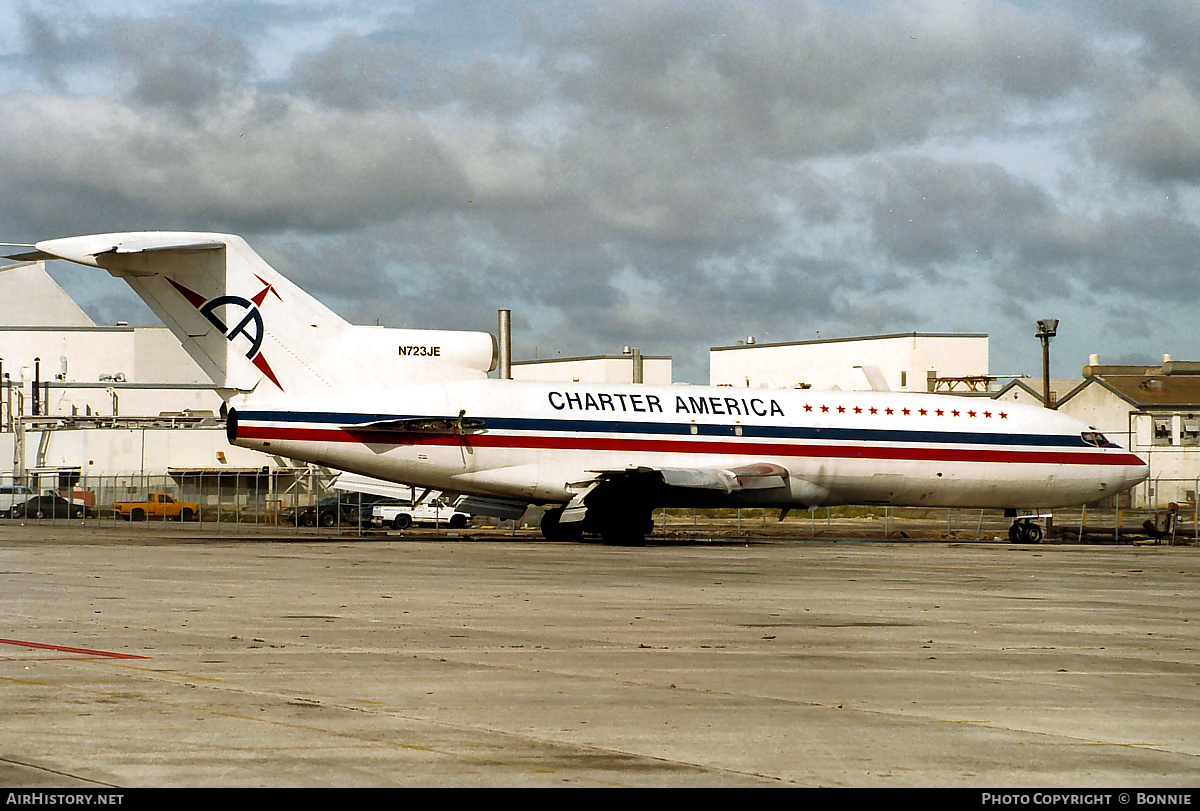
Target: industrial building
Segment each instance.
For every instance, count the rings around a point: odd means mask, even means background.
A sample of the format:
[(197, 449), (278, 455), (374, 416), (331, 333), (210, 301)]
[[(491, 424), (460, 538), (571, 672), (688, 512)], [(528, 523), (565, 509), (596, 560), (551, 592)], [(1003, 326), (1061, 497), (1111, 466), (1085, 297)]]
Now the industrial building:
[(620, 354), (513, 361), (511, 372), (512, 380), (528, 380), (597, 383), (643, 383), (651, 385), (670, 385), (672, 381), (672, 360), (670, 356), (645, 356), (635, 349), (628, 348)]
[(710, 385), (756, 388), (802, 388), (856, 390), (988, 392), (988, 336), (983, 334), (914, 333), (775, 343), (757, 343), (752, 337), (731, 346), (719, 346), (710, 348)]
[(1131, 493), (1132, 505), (1139, 507), (1161, 507), (1173, 502), (1182, 505), (1194, 505), (1200, 488), (1200, 363), (1174, 361), (1166, 354), (1160, 366), (1124, 366), (1102, 365), (1094, 354), (1082, 371), (1083, 381), (1059, 400), (1058, 409), (1094, 425), (1110, 438), (1140, 455), (1149, 465), (1151, 476)]
[(47, 273), (43, 263), (33, 263), (0, 272), (0, 483), (27, 483), (35, 492), (54, 490), (96, 505), (148, 491), (163, 491), (216, 505), (227, 500), (242, 506), (256, 502), (260, 510), (300, 489), (309, 490), (329, 480), (328, 474), (247, 449), (229, 446), (219, 412), (222, 402), (213, 385), (166, 327), (103, 326), (95, 324)]

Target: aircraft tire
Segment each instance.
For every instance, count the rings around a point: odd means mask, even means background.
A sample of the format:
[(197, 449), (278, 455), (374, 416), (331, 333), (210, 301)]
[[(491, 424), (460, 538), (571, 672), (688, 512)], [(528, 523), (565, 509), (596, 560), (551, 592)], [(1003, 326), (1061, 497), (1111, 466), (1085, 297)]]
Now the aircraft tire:
[(615, 525), (605, 527), (601, 532), (601, 537), (603, 544), (611, 546), (636, 547), (645, 545), (646, 541), (645, 534), (638, 531), (634, 528), (629, 526)]
[(562, 508), (547, 510), (542, 516), (540, 527), (545, 540), (555, 542), (578, 542), (582, 540), (582, 528), (578, 523), (565, 525), (560, 521), (563, 512)]
[(1010, 542), (1021, 544), (1038, 544), (1043, 540), (1044, 532), (1039, 524), (1029, 521), (1017, 521), (1009, 528), (1009, 534)]
[(607, 545), (632, 547), (645, 545), (646, 538), (653, 530), (652, 514), (648, 511), (621, 512), (608, 516), (598, 528), (603, 543)]

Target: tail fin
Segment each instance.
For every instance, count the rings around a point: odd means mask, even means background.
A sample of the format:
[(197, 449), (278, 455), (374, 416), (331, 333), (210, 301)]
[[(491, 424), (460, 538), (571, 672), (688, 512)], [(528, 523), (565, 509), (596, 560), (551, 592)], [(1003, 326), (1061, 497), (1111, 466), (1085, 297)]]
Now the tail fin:
[[(219, 387), (233, 393), (266, 389), (308, 395), (325, 390), (357, 388), (381, 379), (391, 383), (487, 376), (494, 362), (494, 341), (490, 334), (371, 328), (351, 325), (274, 270), (241, 237), (221, 234), (177, 232), (141, 232), (74, 237), (40, 242), (35, 246), (41, 255), (106, 269), (114, 276), (124, 279), (181, 341), (185, 349)], [(425, 351), (404, 353), (417, 347)]]

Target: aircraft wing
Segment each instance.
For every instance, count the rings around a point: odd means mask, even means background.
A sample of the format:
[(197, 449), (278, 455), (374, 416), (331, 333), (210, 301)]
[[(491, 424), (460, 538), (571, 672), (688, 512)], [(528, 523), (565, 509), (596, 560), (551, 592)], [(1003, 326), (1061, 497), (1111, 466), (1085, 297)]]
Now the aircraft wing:
[(618, 498), (645, 488), (664, 487), (691, 490), (714, 491), (726, 495), (740, 491), (788, 488), (788, 471), (781, 466), (773, 463), (760, 462), (728, 467), (703, 467), (689, 468), (640, 466), (636, 468), (592, 471), (598, 476), (587, 484), (566, 506), (561, 519), (565, 524), (584, 520), (590, 500), (594, 498)]
[(461, 411), (457, 416), (406, 418), (381, 420), (370, 422), (363, 422), (343, 425), (342, 428), (349, 431), (386, 431), (404, 433), (452, 433), (463, 434), (481, 429), (484, 425), (484, 421), (479, 419), (469, 419), (465, 417), (465, 411)]
[(638, 468), (639, 472), (645, 473), (653, 470), (660, 474), (665, 485), (672, 487), (693, 488), (723, 491), (729, 493), (740, 490), (759, 490), (786, 486), (788, 473), (782, 466), (769, 463), (755, 463), (727, 468)]

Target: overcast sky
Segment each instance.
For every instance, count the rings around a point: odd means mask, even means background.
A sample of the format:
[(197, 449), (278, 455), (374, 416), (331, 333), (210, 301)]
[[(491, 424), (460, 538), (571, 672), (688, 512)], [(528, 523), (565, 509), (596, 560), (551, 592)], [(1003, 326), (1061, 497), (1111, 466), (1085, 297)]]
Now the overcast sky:
[[(988, 333), (992, 373), (1041, 373), (1035, 320), (1058, 317), (1053, 376), (1075, 376), (1094, 351), (1106, 363), (1200, 360), (1200, 4), (1193, 0), (854, 2), (572, 2), (111, 0), (0, 2), (0, 241), (22, 242), (103, 231), (178, 229), (240, 233), (272, 264), (352, 322), (393, 326), (495, 330), (497, 308), (513, 309), (515, 358), (619, 352), (623, 344), (674, 357), (676, 380), (707, 382), (708, 349), (754, 335), (760, 343), (913, 331)], [(98, 322), (154, 323), (154, 317), (116, 279), (63, 266), (53, 273)]]

